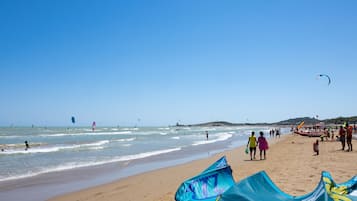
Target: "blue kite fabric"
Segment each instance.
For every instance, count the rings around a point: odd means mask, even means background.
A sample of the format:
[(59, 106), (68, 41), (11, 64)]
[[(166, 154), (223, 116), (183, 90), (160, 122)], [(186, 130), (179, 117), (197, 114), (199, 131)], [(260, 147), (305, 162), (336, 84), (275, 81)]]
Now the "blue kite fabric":
[(200, 174), (183, 182), (178, 189), (175, 196), (175, 201), (216, 201), (219, 196), (232, 186), (233, 186), (235, 182), (232, 175), (232, 169), (228, 164), (224, 155), (223, 157), (218, 160)]
[(357, 201), (357, 175), (345, 183), (337, 184), (334, 182), (329, 172), (322, 172), (320, 181), (317, 187), (312, 192), (302, 196), (292, 196), (285, 193), (278, 188), (272, 181), (268, 176), (265, 171), (261, 171), (235, 184), (218, 198), (215, 200), (220, 201)]

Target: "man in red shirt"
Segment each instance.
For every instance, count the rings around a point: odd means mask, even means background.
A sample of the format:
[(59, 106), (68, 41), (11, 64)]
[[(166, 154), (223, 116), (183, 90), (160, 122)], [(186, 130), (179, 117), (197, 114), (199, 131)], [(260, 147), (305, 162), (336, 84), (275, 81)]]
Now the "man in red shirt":
[(352, 151), (352, 139), (353, 127), (348, 125), (349, 124), (347, 124), (346, 128), (347, 126), (346, 133), (347, 133), (346, 138), (348, 149), (347, 151)]
[(342, 149), (343, 151), (345, 148), (345, 132), (346, 132), (344, 128), (342, 127), (344, 126), (340, 126), (339, 133), (339, 140), (341, 141)]

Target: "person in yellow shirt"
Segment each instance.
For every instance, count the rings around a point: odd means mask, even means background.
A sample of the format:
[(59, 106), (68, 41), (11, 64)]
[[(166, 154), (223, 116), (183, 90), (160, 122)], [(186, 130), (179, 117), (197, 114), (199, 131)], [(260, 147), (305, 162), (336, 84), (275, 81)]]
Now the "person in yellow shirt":
[(249, 146), (251, 160), (255, 159), (256, 153), (256, 149), (258, 142), (257, 144), (257, 140), (255, 136), (255, 132), (253, 130), (251, 134), (251, 135), (248, 140), (247, 147)]

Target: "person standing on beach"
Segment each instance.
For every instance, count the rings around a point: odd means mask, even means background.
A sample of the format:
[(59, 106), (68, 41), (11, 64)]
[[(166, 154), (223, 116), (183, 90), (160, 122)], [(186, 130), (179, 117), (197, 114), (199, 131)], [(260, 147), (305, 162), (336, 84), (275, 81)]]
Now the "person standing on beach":
[(264, 134), (261, 130), (260, 132), (260, 137), (258, 137), (258, 144), (260, 152), (260, 160), (262, 160), (262, 153), (264, 154), (264, 158), (263, 158), (265, 161), (266, 157), (266, 151), (268, 148), (268, 143), (265, 137), (264, 138)]
[(251, 160), (253, 160), (253, 157), (255, 160), (256, 152), (257, 140), (255, 136), (255, 132), (253, 130), (251, 134), (251, 135), (248, 140), (247, 146), (247, 148), (249, 144), (249, 147)]
[(346, 131), (346, 138), (348, 149), (347, 151), (352, 151), (352, 139), (353, 127), (348, 125), (347, 123), (346, 128), (347, 126)]
[(208, 140), (208, 131), (206, 131), (206, 140)]
[(319, 143), (317, 139), (315, 143), (313, 143), (313, 151), (317, 154), (315, 155), (319, 155)]
[(339, 134), (339, 138), (341, 142), (342, 148), (343, 151), (345, 148), (345, 130), (342, 125), (341, 127), (340, 125)]
[(280, 139), (280, 129), (276, 129), (276, 137), (279, 137)]

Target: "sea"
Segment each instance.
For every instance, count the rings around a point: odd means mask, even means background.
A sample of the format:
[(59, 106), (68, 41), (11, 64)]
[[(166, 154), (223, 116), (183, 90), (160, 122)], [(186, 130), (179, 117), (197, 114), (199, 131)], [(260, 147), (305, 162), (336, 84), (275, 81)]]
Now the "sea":
[[(252, 131), (258, 132), (263, 131), (266, 137), (270, 138), (269, 133), (270, 129), (279, 129), (282, 135), (290, 133), (290, 127), (254, 126), (183, 127), (175, 127), (98, 127), (94, 130), (88, 127), (6, 127), (0, 128), (0, 196), (6, 200), (21, 200), (20, 193), (28, 193), (26, 200), (30, 200), (31, 194), (40, 190), (44, 196), (35, 195), (34, 200), (45, 200), (53, 196), (105, 183), (136, 174), (161, 168), (180, 164), (198, 159), (209, 157), (217, 153), (244, 145)], [(30, 148), (26, 150), (25, 141), (29, 144)], [(208, 131), (208, 140), (205, 136)]]

